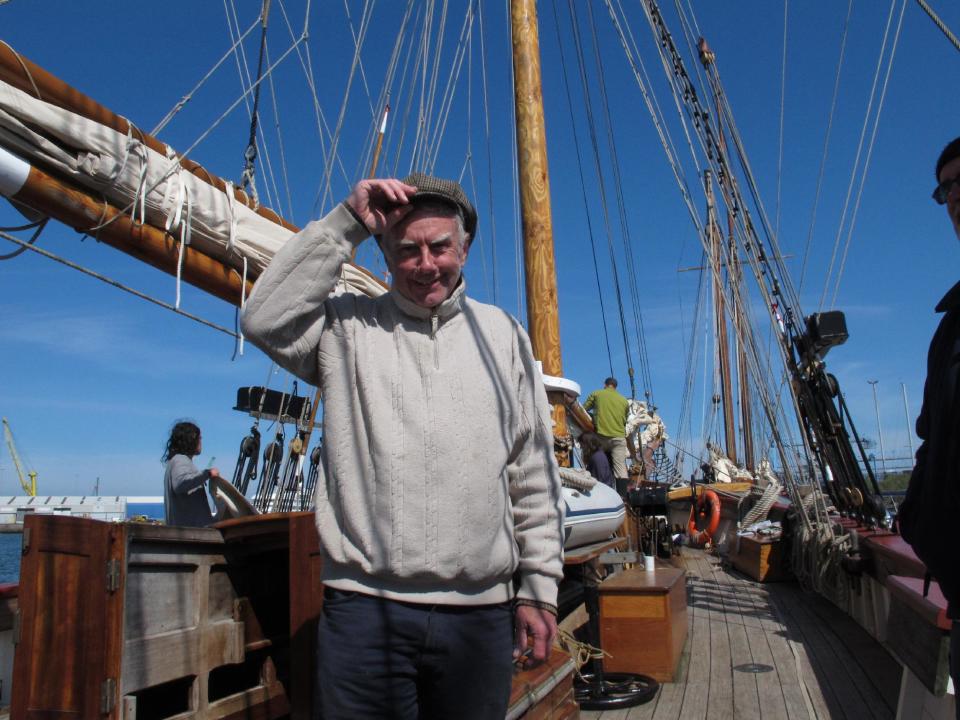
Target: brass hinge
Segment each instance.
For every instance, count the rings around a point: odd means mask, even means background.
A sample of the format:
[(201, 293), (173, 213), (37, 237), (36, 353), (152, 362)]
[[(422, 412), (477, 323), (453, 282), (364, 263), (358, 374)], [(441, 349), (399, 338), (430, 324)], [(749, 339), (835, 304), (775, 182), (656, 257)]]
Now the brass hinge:
[(116, 680), (113, 678), (106, 678), (101, 685), (101, 697), (100, 708), (101, 714), (106, 715), (111, 713), (115, 707), (116, 699)]
[(26, 555), (29, 549), (30, 544), (31, 540), (31, 528), (27, 527), (23, 529), (22, 538), (22, 544), (21, 551), (23, 555)]
[(16, 645), (20, 643), (21, 635), (21, 611), (18, 609), (13, 612), (13, 620), (12, 635), (13, 643)]
[(112, 559), (107, 561), (106, 581), (107, 591), (110, 592), (114, 592), (118, 590), (120, 586), (120, 563), (119, 559)]

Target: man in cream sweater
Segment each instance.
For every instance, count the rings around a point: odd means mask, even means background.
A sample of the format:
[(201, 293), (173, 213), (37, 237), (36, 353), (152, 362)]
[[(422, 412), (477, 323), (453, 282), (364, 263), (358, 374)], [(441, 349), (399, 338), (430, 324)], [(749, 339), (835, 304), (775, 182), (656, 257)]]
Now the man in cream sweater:
[[(345, 202), (289, 240), (260, 277), (243, 313), (244, 334), (279, 364), (324, 391), (322, 476), (317, 489), (317, 523), (324, 556), (324, 612), (320, 622), (318, 660), (321, 713), (323, 718), (504, 718), (514, 661), (531, 665), (545, 661), (555, 635), (557, 586), (562, 570), (563, 507), (546, 397), (526, 333), (505, 311), (468, 299), (462, 274), (478, 218), (459, 184), (415, 173), (405, 179), (361, 180)], [(376, 236), (393, 279), (390, 292), (378, 298), (331, 293), (354, 248), (370, 235)]]

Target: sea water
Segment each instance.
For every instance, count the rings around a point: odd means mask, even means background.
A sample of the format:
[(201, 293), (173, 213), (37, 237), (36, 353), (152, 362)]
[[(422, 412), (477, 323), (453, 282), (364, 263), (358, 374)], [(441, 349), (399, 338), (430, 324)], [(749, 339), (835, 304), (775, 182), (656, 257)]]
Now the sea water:
[[(0, 583), (15, 583), (19, 582), (19, 576), (22, 541), (22, 533), (0, 533)], [(152, 519), (163, 520), (163, 503), (132, 503), (127, 505), (127, 518), (142, 516)]]

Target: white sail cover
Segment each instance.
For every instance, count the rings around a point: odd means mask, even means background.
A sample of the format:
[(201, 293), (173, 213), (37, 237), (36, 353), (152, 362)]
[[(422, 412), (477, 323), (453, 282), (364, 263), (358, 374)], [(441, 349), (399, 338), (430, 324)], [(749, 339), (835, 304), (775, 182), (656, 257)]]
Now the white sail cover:
[[(247, 272), (254, 276), (264, 269), (278, 249), (293, 235), (291, 231), (256, 213), (234, 198), (230, 183), (225, 193), (180, 167), (177, 153), (168, 146), (166, 156), (156, 152), (131, 135), (125, 135), (99, 123), (33, 97), (0, 80), (0, 145), (34, 165), (69, 179), (75, 184), (103, 197), (138, 220), (168, 231), (179, 240), (241, 272), (246, 260)], [(351, 265), (345, 265), (338, 291), (356, 292), (372, 296), (381, 294), (386, 290), (376, 280)]]

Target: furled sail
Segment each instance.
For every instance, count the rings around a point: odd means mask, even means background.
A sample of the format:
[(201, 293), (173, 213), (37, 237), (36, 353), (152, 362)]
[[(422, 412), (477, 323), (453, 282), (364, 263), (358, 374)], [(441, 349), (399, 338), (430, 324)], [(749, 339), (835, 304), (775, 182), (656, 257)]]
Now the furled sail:
[[(173, 240), (178, 277), (185, 248), (190, 247), (222, 264), (242, 280), (242, 289), (232, 301), (240, 305), (249, 283), (256, 279), (279, 248), (298, 230), (267, 209), (259, 208), (230, 183), (186, 167), (178, 152), (126, 123), (126, 132), (36, 96), (2, 79), (0, 83), (0, 147), (14, 154), (0, 156), (5, 168), (0, 173), (10, 178), (24, 176), (24, 169), (16, 170), (17, 158), (97, 198), (137, 223), (157, 228)], [(366, 270), (345, 264), (339, 290), (375, 296), (384, 293), (384, 285)], [(96, 235), (117, 213), (104, 213), (79, 230)], [(9, 178), (1, 190), (13, 199), (21, 189)]]

